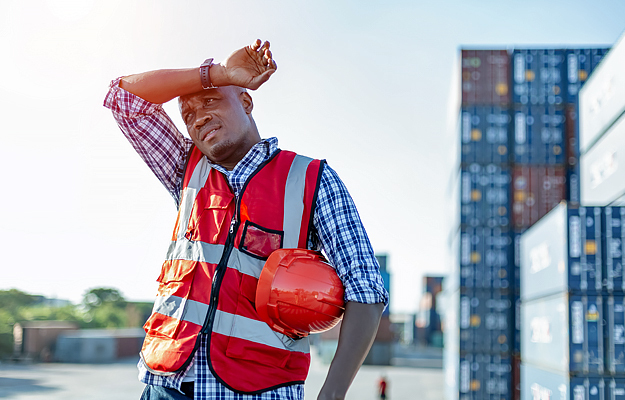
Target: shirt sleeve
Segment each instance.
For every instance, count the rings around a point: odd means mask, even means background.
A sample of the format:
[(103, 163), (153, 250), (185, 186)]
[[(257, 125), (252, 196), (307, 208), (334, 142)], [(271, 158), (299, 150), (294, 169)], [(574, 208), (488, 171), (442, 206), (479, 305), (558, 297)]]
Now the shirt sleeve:
[(120, 77), (111, 82), (108, 92), (104, 101), (104, 106), (110, 109), (120, 129), (139, 155), (174, 198), (177, 206), (180, 202), (180, 196), (186, 160), (192, 144), (191, 140), (184, 137), (164, 110), (162, 105), (149, 102), (119, 87)]
[(330, 262), (334, 266), (345, 287), (345, 300), (368, 304), (381, 303), (388, 305), (389, 297), (379, 270), (379, 266), (367, 234), (362, 223), (354, 203), (344, 184), (333, 169), (326, 164), (322, 172), (314, 217), (314, 224), (321, 247)]

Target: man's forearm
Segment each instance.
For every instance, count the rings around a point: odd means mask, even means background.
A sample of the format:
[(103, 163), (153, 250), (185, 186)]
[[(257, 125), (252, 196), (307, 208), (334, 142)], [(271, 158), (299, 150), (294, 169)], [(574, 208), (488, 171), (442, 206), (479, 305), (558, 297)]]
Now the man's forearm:
[[(194, 68), (180, 69), (165, 69), (146, 72), (123, 77), (120, 82), (120, 87), (150, 102), (160, 104), (164, 103), (177, 97), (197, 92), (203, 89), (201, 82), (199, 67)], [(223, 77), (221, 65), (215, 64), (209, 69), (210, 79), (216, 85), (222, 85), (225, 83)]]
[(161, 104), (179, 96), (196, 92), (202, 90), (199, 68), (190, 68), (188, 69), (162, 70), (151, 71), (127, 76), (121, 79), (120, 83), (120, 87), (150, 102)]
[(380, 318), (384, 307), (383, 303), (371, 304), (365, 304), (348, 301), (342, 323), (337, 350), (329, 369), (328, 375), (319, 395), (318, 400), (334, 399), (343, 399), (357, 372), (365, 358), (372, 344), (378, 329)]

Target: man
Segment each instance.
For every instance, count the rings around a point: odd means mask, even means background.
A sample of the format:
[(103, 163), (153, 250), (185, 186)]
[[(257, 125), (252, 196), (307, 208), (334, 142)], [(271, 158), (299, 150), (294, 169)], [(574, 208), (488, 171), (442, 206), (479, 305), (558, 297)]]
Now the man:
[[(349, 194), (335, 172), (323, 162), (278, 149), (276, 138), (262, 140), (252, 117), (253, 102), (246, 89), (255, 90), (268, 80), (277, 68), (267, 42), (257, 40), (254, 44), (235, 51), (221, 64), (213, 64), (210, 58), (199, 68), (150, 71), (113, 80), (105, 101), (126, 137), (175, 199), (179, 212), (171, 246), (159, 277), (159, 292), (153, 313), (145, 326), (147, 334), (139, 362), (140, 378), (147, 385), (141, 399), (303, 399), (303, 386), (310, 360), (307, 338), (292, 338), (273, 331), (259, 319), (254, 308), (254, 295), (260, 270), (269, 253), (280, 247), (322, 249), (344, 284), (346, 305), (337, 350), (318, 399), (343, 399), (373, 341), (382, 311), (388, 299), (371, 246)], [(180, 111), (191, 140), (183, 137), (163, 110), (161, 104), (179, 96)], [(290, 179), (293, 170), (299, 171), (299, 179)], [(299, 190), (292, 190), (294, 180), (299, 182)], [(300, 201), (286, 201), (295, 195)]]
[(388, 384), (385, 376), (383, 375), (382, 375), (378, 383), (378, 392), (380, 400), (386, 400), (387, 398), (386, 392)]

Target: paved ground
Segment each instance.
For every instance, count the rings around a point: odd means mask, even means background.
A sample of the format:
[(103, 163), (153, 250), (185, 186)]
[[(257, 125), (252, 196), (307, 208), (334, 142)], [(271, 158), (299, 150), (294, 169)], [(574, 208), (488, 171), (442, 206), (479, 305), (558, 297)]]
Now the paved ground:
[[(0, 398), (15, 400), (138, 400), (144, 387), (138, 380), (134, 360), (122, 363), (93, 365), (89, 364), (34, 364), (28, 365), (0, 364)], [(442, 369), (431, 369), (419, 368), (363, 366), (359, 372), (347, 396), (347, 400), (376, 400), (377, 379), (384, 373), (389, 383), (388, 400), (439, 400), (443, 398), (444, 385)], [(324, 380), (327, 367), (314, 359), (306, 386), (306, 400), (314, 400)]]

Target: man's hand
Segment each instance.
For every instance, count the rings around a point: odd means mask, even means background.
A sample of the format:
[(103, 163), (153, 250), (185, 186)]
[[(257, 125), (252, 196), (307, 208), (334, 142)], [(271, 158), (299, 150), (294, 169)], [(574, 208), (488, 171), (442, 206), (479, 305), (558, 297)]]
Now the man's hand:
[(210, 72), (211, 76), (211, 80), (215, 86), (222, 86), (233, 85), (255, 90), (259, 88), (276, 71), (277, 66), (269, 49), (270, 43), (266, 40), (261, 46), (261, 41), (258, 39), (251, 45), (240, 49), (232, 53), (223, 63), (212, 66)]

